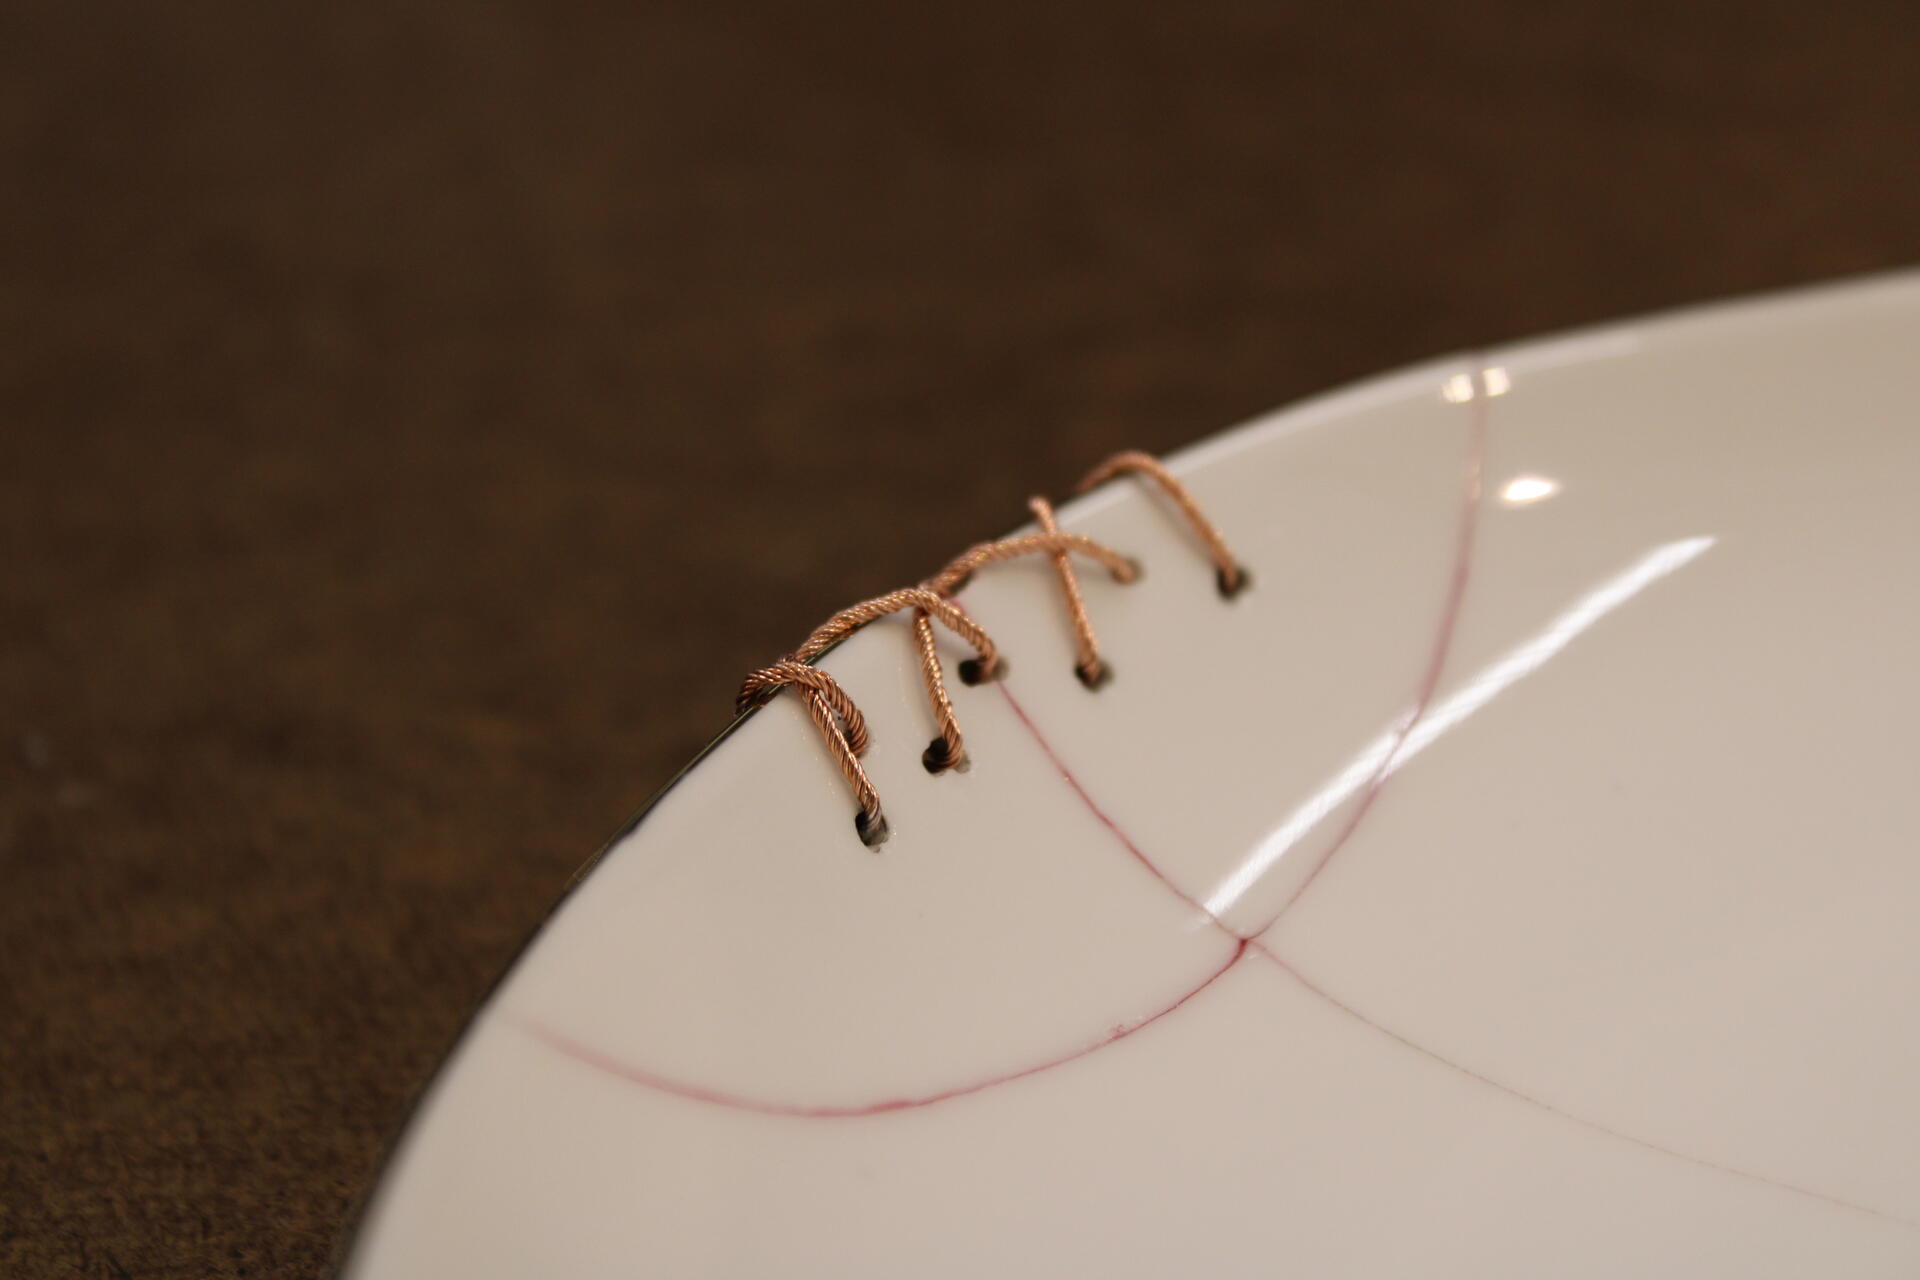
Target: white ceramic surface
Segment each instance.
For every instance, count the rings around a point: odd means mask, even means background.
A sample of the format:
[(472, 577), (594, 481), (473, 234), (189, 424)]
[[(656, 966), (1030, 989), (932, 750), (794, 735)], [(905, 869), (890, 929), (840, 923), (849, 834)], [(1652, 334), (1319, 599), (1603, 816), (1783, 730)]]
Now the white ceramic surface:
[(1256, 576), (1251, 592), (1223, 603), (1202, 553), (1147, 489), (1119, 482), (1062, 509), (1063, 522), (1143, 561), (1136, 586), (1084, 575), (1089, 608), (1116, 679), (1096, 694), (1079, 685), (1055, 581), (1039, 562), (982, 571), (961, 598), (1012, 659), (1005, 683), (953, 690), (973, 768), (931, 777), (919, 763), (930, 729), (904, 621), (876, 623), (824, 658), (872, 722), (870, 762), (895, 834), (878, 854), (854, 838), (848, 790), (791, 696), (747, 721), (681, 780), (595, 865), (483, 1010), (425, 1098), (379, 1189), (347, 1266), (352, 1277), (1474, 1277), (1906, 1277), (1920, 1274), (1920, 813), (1909, 738), (1920, 702), (1920, 274), (1656, 318), (1419, 367), (1272, 415), (1172, 460)]

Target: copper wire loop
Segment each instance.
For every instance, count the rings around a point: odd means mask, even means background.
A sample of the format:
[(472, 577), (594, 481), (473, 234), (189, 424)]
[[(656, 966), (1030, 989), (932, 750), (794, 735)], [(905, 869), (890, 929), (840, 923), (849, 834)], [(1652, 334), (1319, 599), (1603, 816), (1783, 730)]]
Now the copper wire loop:
[[(1058, 573), (1076, 645), (1076, 674), (1091, 689), (1105, 682), (1107, 671), (1100, 658), (1097, 645), (1078, 582), (1066, 549), (1055, 547), (1048, 553)], [(1057, 538), (1059, 533), (1051, 504), (1042, 496), (1029, 499), (1029, 506), (1045, 537)]]
[[(1101, 564), (1116, 582), (1131, 583), (1140, 576), (1137, 563), (1090, 538), (1059, 530), (1050, 502), (1037, 496), (1028, 503), (1041, 532), (974, 545), (918, 586), (899, 589), (841, 610), (815, 629), (793, 653), (745, 677), (736, 700), (742, 710), (763, 702), (783, 688), (793, 686), (860, 804), (855, 825), (864, 843), (877, 848), (889, 833), (875, 786), (860, 761), (871, 741), (865, 720), (840, 683), (812, 663), (828, 649), (867, 623), (896, 612), (912, 611), (912, 631), (937, 734), (922, 756), (930, 772), (967, 768), (964, 744), (947, 690), (933, 626), (936, 619), (975, 649), (976, 657), (961, 665), (962, 676), (970, 684), (999, 676), (1005, 664), (987, 633), (950, 599), (984, 566), (1026, 555), (1044, 554), (1055, 567), (1073, 634), (1076, 674), (1091, 689), (1110, 679), (1111, 670), (1101, 655), (1071, 558), (1077, 554)], [(1185, 487), (1151, 455), (1127, 451), (1110, 458), (1079, 484), (1083, 491), (1123, 474), (1142, 474), (1171, 498), (1213, 559), (1221, 594), (1231, 597), (1245, 587), (1249, 577)]]
[(1141, 451), (1128, 451), (1113, 456), (1098, 466), (1079, 483), (1075, 492), (1084, 492), (1123, 474), (1132, 473), (1147, 477), (1174, 502), (1189, 525), (1203, 543), (1216, 568), (1219, 586), (1223, 595), (1231, 597), (1243, 590), (1249, 578), (1247, 570), (1235, 560), (1221, 532), (1203, 513), (1189, 491), (1154, 457)]

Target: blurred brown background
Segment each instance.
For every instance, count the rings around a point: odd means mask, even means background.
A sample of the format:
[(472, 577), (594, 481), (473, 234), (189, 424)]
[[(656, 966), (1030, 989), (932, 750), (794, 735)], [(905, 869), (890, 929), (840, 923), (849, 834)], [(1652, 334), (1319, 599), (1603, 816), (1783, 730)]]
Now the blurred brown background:
[(844, 602), (918, 577), (1114, 447), (1168, 448), (1329, 384), (1449, 350), (1662, 306), (1920, 261), (1920, 6), (1083, 4), (852, 5), (29, 3), (0, 13), (0, 958), (0, 1274), (121, 1277), (316, 1275), (406, 1102), (474, 1001), (575, 867), (726, 720), (734, 681)]

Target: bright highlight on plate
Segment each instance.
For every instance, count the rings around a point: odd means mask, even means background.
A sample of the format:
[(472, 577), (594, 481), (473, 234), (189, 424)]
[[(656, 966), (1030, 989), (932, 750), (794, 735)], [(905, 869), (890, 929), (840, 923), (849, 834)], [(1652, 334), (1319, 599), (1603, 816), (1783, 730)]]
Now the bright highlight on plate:
[(1530, 504), (1554, 495), (1560, 487), (1557, 481), (1545, 477), (1528, 475), (1514, 478), (1502, 489), (1502, 499), (1509, 505), (1517, 506)]
[[(1451, 375), (1441, 388), (1442, 398), (1451, 403), (1465, 403), (1475, 398), (1477, 393), (1475, 375), (1467, 373)], [(1512, 388), (1512, 377), (1504, 366), (1490, 366), (1481, 371), (1479, 378), (1480, 387), (1488, 398), (1504, 395)]]

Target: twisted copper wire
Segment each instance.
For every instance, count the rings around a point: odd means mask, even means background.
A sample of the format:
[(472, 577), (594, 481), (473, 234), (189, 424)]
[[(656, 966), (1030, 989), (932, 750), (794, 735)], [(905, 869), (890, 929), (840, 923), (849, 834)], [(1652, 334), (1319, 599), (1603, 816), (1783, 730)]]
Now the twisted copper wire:
[(997, 650), (982, 628), (970, 617), (938, 593), (926, 587), (910, 587), (883, 594), (837, 612), (815, 630), (792, 656), (798, 661), (809, 662), (858, 628), (880, 617), (909, 608), (936, 617), (975, 647), (981, 664), (983, 677), (990, 678), (997, 669), (999, 661)]
[(1205, 547), (1216, 568), (1219, 589), (1224, 596), (1231, 597), (1243, 590), (1250, 579), (1249, 572), (1234, 558), (1221, 532), (1203, 513), (1188, 489), (1155, 458), (1141, 451), (1127, 451), (1107, 459), (1079, 483), (1075, 492), (1084, 492), (1120, 475), (1130, 473), (1145, 476), (1160, 488), (1175, 504)]
[(863, 716), (833, 676), (803, 662), (784, 659), (745, 677), (736, 704), (742, 709), (790, 684), (800, 689), (806, 709), (855, 794), (860, 807), (856, 822), (863, 840), (876, 845), (885, 839), (886, 827), (876, 787), (857, 758), (865, 752), (871, 739)]
[(923, 584), (943, 596), (950, 596), (963, 588), (976, 570), (987, 565), (1026, 555), (1058, 549), (1081, 554), (1100, 562), (1117, 582), (1130, 583), (1139, 576), (1139, 567), (1134, 561), (1083, 535), (1064, 533), (1047, 534), (1042, 533), (977, 544), (964, 552)]
[[(1102, 661), (1081, 590), (1065, 548), (1056, 547), (1049, 550), (1049, 556), (1057, 571), (1075, 640), (1077, 660), (1075, 670), (1082, 683), (1095, 689), (1108, 678), (1108, 669)], [(1035, 496), (1029, 500), (1029, 507), (1045, 536), (1057, 538), (1059, 533), (1052, 506), (1044, 497)]]
[(972, 679), (991, 679), (1001, 668), (997, 650), (983, 629), (959, 608), (926, 587), (900, 589), (839, 611), (814, 631), (792, 657), (799, 662), (809, 662), (857, 628), (888, 614), (912, 607), (914, 612), (913, 627), (922, 668), (922, 676), (940, 733), (923, 758), (932, 771), (964, 767), (965, 759), (962, 739), (946, 688), (932, 626), (935, 617), (973, 646), (978, 654), (969, 669), (976, 673)]
[[(1028, 503), (1042, 532), (974, 545), (917, 587), (903, 588), (841, 610), (817, 627), (794, 653), (745, 677), (736, 700), (741, 709), (760, 703), (785, 686), (797, 687), (807, 710), (860, 803), (855, 825), (864, 843), (878, 847), (888, 834), (876, 789), (860, 760), (871, 740), (865, 720), (841, 685), (812, 662), (856, 629), (889, 614), (910, 609), (923, 682), (939, 733), (922, 756), (931, 772), (966, 768), (964, 745), (946, 686), (932, 625), (936, 618), (975, 648), (977, 656), (961, 664), (961, 676), (969, 684), (996, 677), (1005, 664), (985, 631), (949, 599), (983, 566), (1029, 554), (1046, 554), (1056, 569), (1074, 633), (1077, 675), (1092, 689), (1111, 675), (1101, 656), (1071, 559), (1077, 553), (1099, 562), (1117, 582), (1130, 583), (1139, 577), (1138, 564), (1093, 539), (1059, 530), (1051, 503), (1037, 496)], [(1230, 596), (1243, 588), (1249, 578), (1185, 488), (1153, 458), (1143, 453), (1122, 453), (1107, 461), (1080, 484), (1083, 490), (1127, 471), (1146, 475), (1175, 501), (1214, 560), (1222, 593)]]
[(870, 742), (870, 735), (863, 716), (841, 686), (827, 673), (806, 663), (790, 659), (783, 659), (766, 668), (749, 674), (743, 682), (737, 702), (742, 709), (781, 687), (792, 685), (799, 687), (840, 719), (845, 728), (841, 734), (850, 753), (855, 756), (864, 754)]

